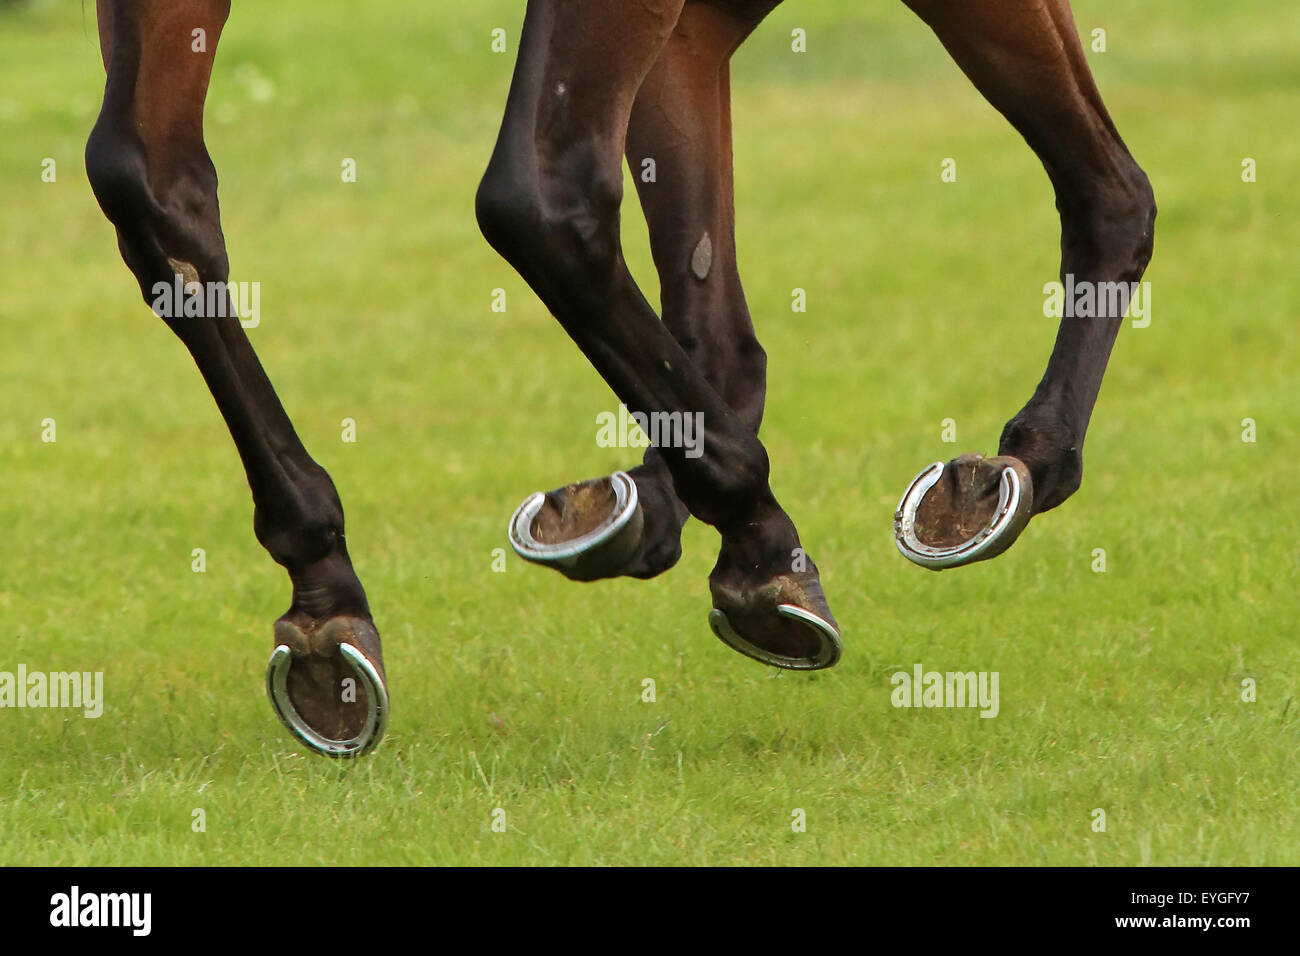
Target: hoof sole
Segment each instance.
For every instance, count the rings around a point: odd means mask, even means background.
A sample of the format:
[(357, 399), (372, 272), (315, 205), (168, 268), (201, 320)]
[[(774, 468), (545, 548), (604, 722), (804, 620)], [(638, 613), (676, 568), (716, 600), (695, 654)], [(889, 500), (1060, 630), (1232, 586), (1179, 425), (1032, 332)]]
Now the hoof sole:
[(520, 557), (529, 562), (554, 568), (574, 580), (587, 581), (616, 574), (636, 553), (642, 539), (644, 522), (635, 481), (624, 472), (618, 471), (606, 479), (613, 499), (612, 508), (593, 528), (566, 540), (546, 542), (535, 536), (535, 525), (550, 496), (539, 491), (524, 501), (511, 518), (507, 532), (511, 546)]
[(802, 630), (804, 638), (811, 638), (818, 647), (813, 653), (803, 656), (790, 656), (767, 650), (755, 644), (736, 631), (726, 613), (716, 607), (709, 613), (709, 623), (716, 636), (731, 648), (749, 657), (768, 665), (791, 670), (818, 670), (834, 666), (841, 657), (843, 646), (841, 637), (836, 627), (817, 614), (792, 604), (784, 603), (776, 606), (776, 612), (788, 622), (787, 626)]
[(342, 640), (337, 644), (337, 653), (355, 675), (366, 702), (366, 715), (357, 733), (348, 738), (333, 738), (315, 729), (300, 713), (289, 692), (289, 676), (296, 655), (287, 643), (277, 643), (267, 664), (266, 689), (273, 709), (288, 731), (316, 754), (337, 758), (351, 758), (363, 755), (374, 749), (384, 736), (390, 709), (389, 698), (383, 674), (359, 647)]
[(929, 544), (919, 539), (917, 531), (917, 513), (927, 493), (939, 483), (950, 463), (937, 462), (924, 470), (912, 481), (903, 495), (895, 515), (894, 530), (896, 544), (903, 556), (914, 563), (932, 570), (952, 568), (995, 557), (1011, 546), (1029, 521), (1032, 507), (1032, 481), (1025, 464), (1008, 456), (988, 461), (1002, 464), (998, 484), (998, 501), (987, 523), (971, 537), (953, 544)]

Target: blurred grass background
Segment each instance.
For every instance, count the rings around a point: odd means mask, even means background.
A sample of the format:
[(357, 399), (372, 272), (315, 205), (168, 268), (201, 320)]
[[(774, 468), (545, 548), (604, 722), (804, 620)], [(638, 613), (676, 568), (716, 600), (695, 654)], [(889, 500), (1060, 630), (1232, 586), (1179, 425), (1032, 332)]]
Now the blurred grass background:
[[(848, 649), (835, 671), (807, 676), (767, 670), (722, 647), (705, 625), (716, 534), (691, 523), (681, 564), (660, 579), (579, 586), (509, 558), (505, 574), (491, 571), (510, 511), (526, 493), (633, 464), (631, 453), (595, 446), (595, 416), (617, 402), (524, 284), (478, 237), (472, 197), (498, 128), (524, 8), (517, 0), (462, 5), (288, 0), (236, 6), (221, 43), (207, 114), (233, 276), (262, 282), (262, 326), (249, 333), (310, 451), (331, 472), (347, 506), (349, 545), (382, 630), (395, 707), (389, 738), (370, 759), (344, 766), (307, 755), (284, 734), (261, 695), (272, 620), (288, 605), (288, 581), (253, 540), (249, 494), (232, 443), (186, 352), (142, 303), (86, 183), (81, 154), (103, 90), (93, 4), (37, 1), (0, 12), (0, 526), (0, 670), (104, 670), (108, 705), (98, 721), (56, 710), (0, 710), (0, 863), (1293, 864), (1300, 862), (1297, 747), (1296, 345), (1300, 9), (1285, 0), (1074, 3), (1080, 31), (1107, 30), (1108, 51), (1089, 56), (1120, 131), (1154, 183), (1159, 204), (1151, 328), (1122, 332), (1088, 439), (1084, 489), (996, 561), (937, 576), (895, 553), (890, 522), (899, 493), (923, 464), (967, 450), (988, 452), (1040, 377), (1056, 328), (1042, 313), (1042, 286), (1058, 269), (1058, 231), (1051, 190), (1036, 159), (904, 6), (790, 0), (758, 30), (733, 61), (738, 240), (749, 303), (770, 358), (766, 441), (776, 489), (820, 567)], [(894, 710), (888, 676), (920, 661), (929, 669), (999, 671), (1002, 713)], [(653, 302), (657, 287), (631, 182), (623, 221), (628, 260)], [(958, 448), (939, 442), (942, 419), (957, 420)], [(792, 288), (808, 290), (808, 313), (790, 314)], [(940, 161), (957, 159), (958, 183), (940, 183)], [(340, 183), (342, 158), (357, 159), (358, 182)], [(1258, 160), (1259, 182), (1241, 182), (1242, 158)], [(507, 30), (509, 53), (490, 52), (494, 27)], [(342, 418), (357, 420), (357, 444), (340, 442)], [(56, 419), (58, 443), (40, 442), (42, 419)], [(808, 53), (791, 53), (793, 28), (807, 30)], [(657, 703), (640, 701), (643, 678), (657, 681)], [(491, 312), (493, 289), (506, 289), (508, 312)], [(1106, 549), (1107, 573), (1092, 573), (1093, 548)], [(1107, 810), (1107, 832), (1091, 831), (1093, 808)], [(41, 182), (42, 159), (56, 160), (57, 182)], [(1241, 441), (1242, 419), (1257, 422), (1258, 442)], [(1258, 681), (1257, 702), (1241, 701), (1243, 679)], [(807, 833), (791, 831), (793, 809), (807, 811)], [(189, 570), (201, 546), (208, 572)], [(490, 831), (499, 806), (509, 830)]]

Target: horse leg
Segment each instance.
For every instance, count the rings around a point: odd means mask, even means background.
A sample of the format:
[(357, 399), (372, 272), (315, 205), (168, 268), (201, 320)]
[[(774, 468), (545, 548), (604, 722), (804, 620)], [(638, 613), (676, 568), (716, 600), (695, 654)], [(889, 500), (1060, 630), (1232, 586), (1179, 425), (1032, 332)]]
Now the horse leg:
[[(762, 419), (767, 356), (756, 338), (739, 278), (735, 250), (729, 71), (729, 57), (776, 3), (730, 13), (702, 0), (688, 0), (672, 33), (636, 94), (628, 126), (626, 152), (649, 228), (651, 249), (660, 280), (662, 320), (697, 368), (755, 434)], [(643, 523), (636, 545), (625, 553), (584, 544), (584, 561), (556, 564), (539, 555), (541, 563), (583, 580), (619, 576), (650, 578), (671, 568), (681, 556), (680, 535), (690, 512), (677, 496), (666, 460), (653, 444), (645, 453), (643, 464), (626, 471), (635, 486)], [(594, 490), (608, 502), (622, 480), (618, 474), (548, 491), (534, 520), (543, 527), (581, 510)], [(531, 559), (532, 553), (516, 539), (516, 547)]]
[[(1150, 184), (1119, 136), (1093, 81), (1067, 0), (1030, 0), (1011, 9), (997, 0), (905, 0), (934, 32), (981, 93), (1007, 118), (1039, 156), (1054, 187), (1062, 225), (1061, 282), (1123, 283), (1125, 289), (1135, 288), (1151, 256), (1156, 209)], [(936, 570), (994, 557), (1009, 547), (1032, 516), (1058, 506), (1081, 485), (1083, 440), (1124, 311), (1108, 299), (1098, 318), (1063, 318), (1045, 373), (1029, 402), (1004, 426), (997, 458), (965, 455), (930, 467), (906, 490), (894, 522), (898, 547), (907, 558)]]
[[(229, 268), (219, 217), (216, 175), (202, 136), (202, 113), (216, 46), (229, 12), (229, 0), (99, 0), (97, 10), (107, 79), (102, 110), (86, 145), (87, 174), (97, 199), (117, 232), (119, 247), (144, 296), (188, 349), (223, 415), (243, 462), (255, 505), (254, 528), (259, 541), (288, 572), (294, 589), (291, 607), (275, 624), (275, 648), (268, 671), (268, 691), (277, 712), (293, 734), (316, 751), (334, 756), (352, 756), (372, 748), (382, 736), (388, 703), (379, 636), (345, 546), (342, 506), (329, 476), (305, 451), (245, 335), (227, 288)], [(179, 281), (198, 296), (188, 310), (159, 296)]]
[[(629, 5), (530, 0), (502, 130), (476, 201), (484, 236), (521, 273), (625, 405), (642, 415), (702, 415), (704, 441), (693, 451), (673, 443), (658, 447), (677, 495), (693, 515), (720, 530), (723, 548), (710, 578), (715, 629), (735, 648), (775, 666), (803, 669), (829, 666), (839, 658), (840, 640), (814, 566), (801, 551), (797, 531), (770, 491), (768, 458), (752, 427), (731, 407), (649, 305), (628, 272), (619, 243), (619, 208), (622, 197), (622, 156), (638, 90), (659, 59), (681, 14), (685, 0), (660, 0)], [(527, 502), (512, 524), (512, 540), (569, 550), (580, 561), (593, 553), (576, 553), (574, 530), (581, 536), (587, 515), (572, 528), (548, 528), (542, 501), (530, 516)], [(637, 499), (625, 488), (622, 500), (596, 494), (584, 495), (588, 514), (630, 515), (623, 529), (643, 524)], [(616, 529), (601, 544), (616, 547), (629, 538)]]

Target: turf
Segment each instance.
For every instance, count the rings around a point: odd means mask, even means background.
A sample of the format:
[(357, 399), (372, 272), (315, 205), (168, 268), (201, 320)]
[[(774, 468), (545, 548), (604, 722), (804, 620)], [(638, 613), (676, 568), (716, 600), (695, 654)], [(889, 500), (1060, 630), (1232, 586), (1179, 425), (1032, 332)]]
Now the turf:
[[(383, 634), (395, 708), (388, 739), (371, 758), (345, 765), (307, 755), (280, 728), (261, 694), (273, 620), (289, 602), (287, 580), (253, 540), (248, 487), (222, 422), (184, 350), (142, 303), (86, 183), (80, 155), (103, 88), (92, 5), (43, 2), (0, 13), (0, 523), (0, 669), (104, 671), (106, 708), (98, 720), (59, 710), (0, 710), (0, 862), (47, 864), (1296, 864), (1300, 859), (1296, 454), (1297, 308), (1297, 7), (1288, 0), (1074, 3), (1081, 30), (1107, 29), (1108, 51), (1089, 55), (1118, 126), (1155, 185), (1159, 206), (1150, 327), (1122, 332), (1087, 442), (1084, 488), (995, 561), (936, 576), (906, 563), (891, 543), (891, 513), (906, 482), (926, 463), (972, 449), (988, 453), (1041, 374), (1056, 324), (1042, 315), (1042, 286), (1057, 271), (1057, 224), (1049, 185), (1034, 157), (902, 5), (790, 1), (772, 15), (734, 61), (739, 246), (749, 302), (771, 360), (765, 438), (776, 488), (818, 564), (847, 643), (842, 664), (816, 676), (769, 671), (723, 647), (705, 625), (716, 533), (693, 522), (680, 565), (660, 579), (579, 586), (508, 557), (496, 572), (507, 516), (524, 494), (632, 464), (634, 452), (597, 447), (595, 416), (617, 402), (529, 290), (479, 237), (471, 207), (508, 87), (522, 3), (283, 2), (237, 6), (222, 43), (207, 116), (235, 278), (262, 282), (262, 324), (250, 333), (309, 449), (330, 470), (347, 506), (349, 544)], [(891, 707), (890, 674), (915, 666), (1000, 673), (1000, 714)], [(658, 294), (634, 197), (623, 224), (628, 258), (653, 302)], [(505, 28), (511, 52), (491, 52), (492, 28)], [(1258, 183), (1242, 183), (1242, 158), (1258, 160)], [(791, 289), (806, 289), (808, 312), (791, 313)], [(342, 158), (357, 160), (358, 182), (341, 183)], [(807, 29), (808, 53), (791, 52), (793, 28)], [(958, 182), (940, 182), (943, 159), (957, 159)], [(341, 442), (342, 419), (357, 422), (357, 442)], [(206, 573), (191, 571), (193, 548), (206, 550)]]

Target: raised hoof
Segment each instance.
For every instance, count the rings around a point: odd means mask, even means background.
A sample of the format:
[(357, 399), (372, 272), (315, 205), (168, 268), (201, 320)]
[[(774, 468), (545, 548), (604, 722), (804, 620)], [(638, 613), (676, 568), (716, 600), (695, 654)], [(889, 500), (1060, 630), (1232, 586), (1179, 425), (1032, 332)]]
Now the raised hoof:
[(915, 478), (904, 493), (895, 516), (894, 531), (898, 549), (910, 561), (935, 571), (994, 558), (1011, 546), (1027, 524), (1032, 514), (1033, 490), (1029, 470), (1017, 457), (1003, 456), (986, 459), (977, 454), (966, 454), (947, 463), (935, 462)]
[(637, 486), (628, 474), (620, 471), (610, 476), (590, 480), (545, 493), (537, 492), (524, 501), (511, 518), (508, 532), (510, 543), (517, 554), (527, 561), (554, 568), (572, 580), (588, 581), (615, 576), (623, 572), (639, 551), (644, 530), (644, 518), (638, 498)]
[(817, 582), (804, 583), (782, 576), (746, 596), (731, 593), (719, 588), (714, 588), (715, 608), (709, 613), (709, 624), (718, 638), (733, 649), (765, 664), (790, 670), (817, 670), (835, 666), (843, 652), (842, 639)]
[(329, 757), (348, 758), (362, 755), (373, 749), (383, 737), (390, 708), (377, 631), (369, 621), (354, 617), (338, 617), (305, 628), (287, 618), (275, 622), (275, 646), (266, 671), (267, 692), (274, 710), (289, 732), (315, 752)]

